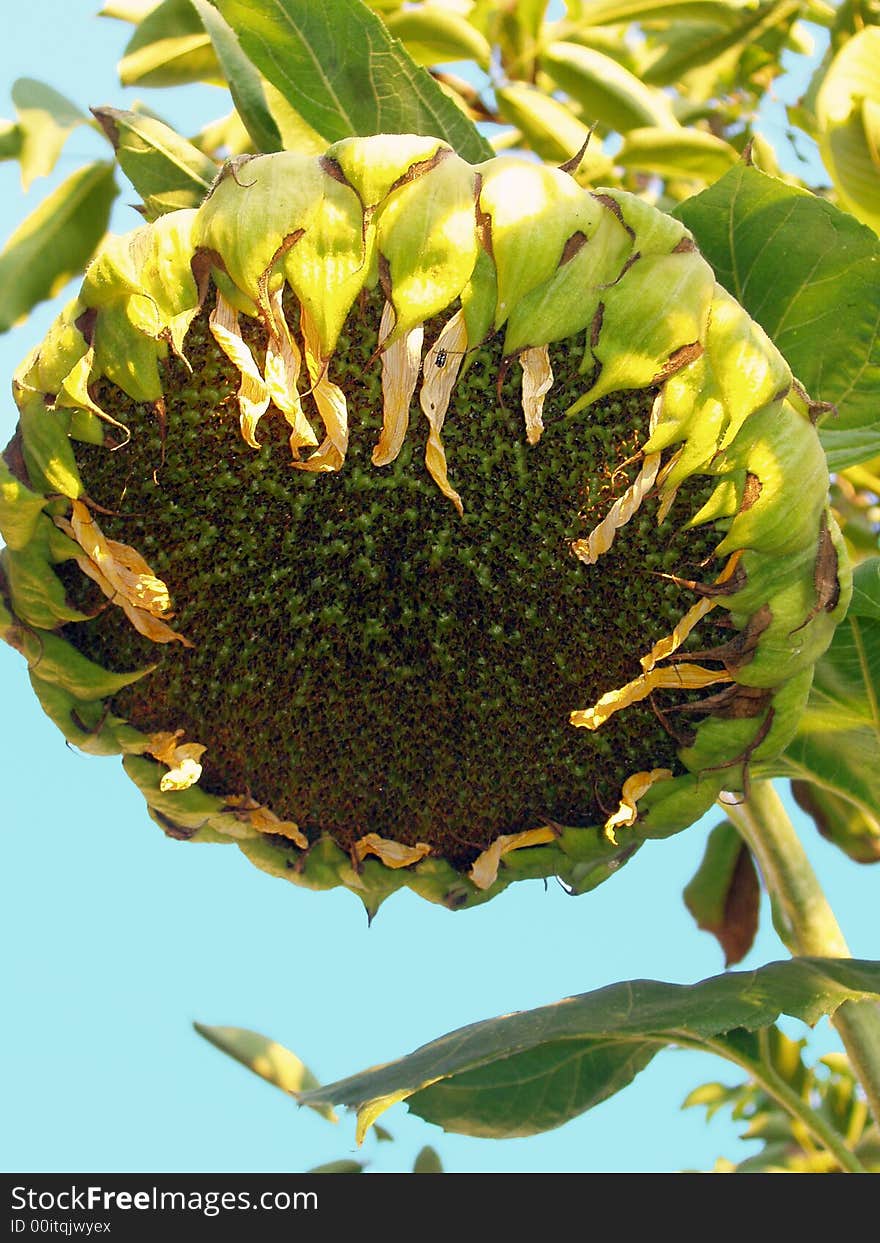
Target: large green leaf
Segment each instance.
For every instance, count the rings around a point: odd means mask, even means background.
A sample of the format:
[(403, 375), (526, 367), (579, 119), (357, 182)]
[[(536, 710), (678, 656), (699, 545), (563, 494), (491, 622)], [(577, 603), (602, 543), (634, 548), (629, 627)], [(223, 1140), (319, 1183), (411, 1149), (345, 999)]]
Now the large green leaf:
[(111, 205), (117, 193), (113, 163), (96, 162), (77, 170), (49, 195), (15, 230), (0, 253), (0, 332), (4, 332), (26, 316), (36, 303), (55, 295), (71, 277), (82, 271), (107, 228)]
[(155, 87), (177, 86), (198, 81), (222, 83), (223, 77), (211, 39), (189, 0), (163, 0), (139, 22), (119, 64), (119, 75), (124, 86), (137, 85)]
[(11, 94), (16, 110), (21, 140), (19, 155), (23, 188), (27, 190), (34, 179), (48, 174), (52, 170), (69, 135), (76, 126), (89, 123), (89, 119), (75, 104), (46, 84), (32, 78), (19, 78), (13, 84)]
[(721, 283), (735, 296), (771, 337), (814, 400), (835, 404), (839, 415), (826, 420), (819, 432), (832, 469), (841, 469), (880, 454), (880, 243), (870, 230), (828, 202), (741, 164), (705, 191), (683, 202), (674, 213), (690, 228)]
[(855, 572), (853, 601), (826, 654), (818, 661), (811, 694), (794, 740), (783, 755), (772, 764), (773, 774), (788, 777), (804, 786), (799, 791), (799, 801), (813, 814), (821, 831), (855, 858), (866, 862), (880, 859), (880, 707), (877, 702), (880, 685), (880, 557), (862, 563)]
[(268, 153), (281, 150), (283, 146), (281, 135), (268, 105), (262, 80), (257, 70), (243, 52), (234, 31), (208, 0), (190, 0), (211, 39), (218, 59), (229, 86), (235, 106), (258, 152)]
[(537, 1009), (473, 1024), (423, 1046), (409, 1056), (298, 1096), (302, 1104), (340, 1104), (357, 1110), (359, 1137), (390, 1104), (406, 1099), (412, 1112), (451, 1131), (497, 1138), (532, 1134), (556, 1127), (624, 1088), (661, 1048), (672, 1045), (712, 1049), (746, 1064), (755, 1054), (745, 1033), (769, 1026), (782, 1012), (812, 1024), (847, 1001), (880, 997), (880, 962), (805, 958), (770, 964), (755, 971), (725, 974), (688, 986), (652, 981), (625, 982)]
[(218, 167), (213, 160), (165, 124), (150, 116), (104, 107), (92, 110), (113, 144), (121, 167), (143, 200), (146, 218), (152, 220), (167, 212), (183, 208), (197, 207), (201, 203), (214, 181)]
[(412, 133), (435, 136), (449, 142), (463, 158), (475, 163), (493, 156), (492, 149), (472, 123), (444, 93), (427, 72), (414, 63), (399, 42), (391, 37), (379, 18), (357, 0), (216, 0), (216, 6), (235, 32), (246, 55), (314, 129), (331, 142), (353, 135), (388, 133)]

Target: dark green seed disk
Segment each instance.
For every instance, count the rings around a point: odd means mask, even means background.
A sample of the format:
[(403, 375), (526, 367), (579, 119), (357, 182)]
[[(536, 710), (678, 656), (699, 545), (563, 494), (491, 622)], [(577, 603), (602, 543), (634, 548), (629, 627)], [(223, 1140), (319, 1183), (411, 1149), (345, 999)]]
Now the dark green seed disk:
[[(79, 649), (107, 667), (132, 669), (159, 660), (158, 670), (116, 695), (112, 709), (146, 731), (184, 728), (186, 740), (207, 744), (201, 786), (218, 794), (247, 793), (311, 835), (329, 831), (344, 848), (369, 831), (410, 843), (427, 842), (457, 866), (467, 866), (495, 837), (551, 820), (573, 825), (600, 824), (617, 805), (622, 781), (635, 770), (664, 766), (680, 772), (675, 743), (647, 702), (613, 716), (595, 735), (569, 725), (569, 714), (640, 674), (639, 657), (678, 621), (693, 599), (663, 574), (697, 577), (719, 538), (710, 528), (680, 533), (671, 520), (658, 532), (655, 500), (648, 501), (595, 566), (586, 567), (571, 553), (636, 477), (654, 392), (617, 393), (570, 419), (563, 412), (586, 387), (578, 368), (582, 341), (550, 348), (555, 380), (544, 409), (545, 432), (536, 447), (525, 443), (518, 361), (502, 369), (500, 336), (476, 352), (454, 392), (443, 432), (451, 482), (464, 500), (460, 518), (423, 466), (427, 424), (414, 402), (408, 440), (393, 465), (376, 469), (369, 460), (381, 426), (380, 364), (374, 358), (379, 307), (375, 297), (351, 315), (329, 370), (348, 398), (351, 445), (341, 472), (311, 475), (291, 467), (287, 423), (272, 407), (258, 426), (259, 452), (240, 437), (234, 370), (214, 344), (203, 311), (185, 341), (193, 375), (176, 359), (166, 365), (166, 428), (153, 412), (103, 382), (96, 399), (133, 431), (129, 444), (113, 452), (81, 443), (76, 451), (88, 496), (117, 515), (99, 518), (107, 535), (137, 547), (173, 592), (176, 628), (196, 645), (157, 647), (138, 636), (115, 607), (64, 632)], [(712, 481), (695, 479), (682, 486), (673, 513), (688, 515), (700, 505)], [(63, 574), (72, 598), (92, 599), (90, 587), (70, 562)], [(260, 361), (260, 328), (246, 320), (248, 339)], [(699, 644), (712, 640), (714, 627), (703, 625)]]

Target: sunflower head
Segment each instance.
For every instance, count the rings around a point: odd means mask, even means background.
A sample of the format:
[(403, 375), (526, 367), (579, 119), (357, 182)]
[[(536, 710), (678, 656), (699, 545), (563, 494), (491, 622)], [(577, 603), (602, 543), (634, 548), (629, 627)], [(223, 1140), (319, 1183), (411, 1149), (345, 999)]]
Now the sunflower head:
[(372, 911), (401, 884), (454, 909), (486, 900), (516, 878), (558, 876), (576, 893), (595, 887), (647, 839), (690, 825), (724, 788), (742, 788), (751, 763), (776, 755), (790, 739), (819, 657), (848, 603), (849, 573), (827, 501), (828, 474), (807, 401), (776, 348), (716, 281), (684, 226), (622, 191), (584, 191), (567, 173), (505, 156), (473, 168), (439, 140), (401, 135), (340, 141), (319, 158), (286, 153), (230, 161), (199, 210), (179, 211), (102, 246), (74, 300), (15, 376), (20, 424), (0, 463), (0, 630), (25, 658), (37, 698), (71, 743), (96, 754), (118, 753), (165, 833), (196, 841), (234, 841), (259, 868), (313, 888), (348, 885)]

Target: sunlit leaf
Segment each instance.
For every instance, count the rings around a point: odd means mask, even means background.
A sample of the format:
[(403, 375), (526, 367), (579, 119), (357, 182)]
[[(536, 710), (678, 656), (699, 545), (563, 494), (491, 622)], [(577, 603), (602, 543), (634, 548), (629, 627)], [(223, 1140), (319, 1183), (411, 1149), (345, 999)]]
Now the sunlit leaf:
[[(507, 86), (497, 88), (495, 93), (498, 109), (502, 117), (520, 130), (535, 153), (545, 160), (561, 163), (571, 159), (583, 146), (589, 137), (590, 131), (564, 104), (536, 88), (520, 83), (512, 83)], [(588, 148), (587, 156), (600, 160), (606, 176), (612, 167), (612, 161), (601, 155), (592, 157)]]
[(122, 169), (143, 200), (146, 218), (152, 220), (167, 212), (183, 208), (198, 207), (210, 188), (218, 170), (217, 164), (191, 143), (162, 122), (141, 114), (105, 107), (93, 109), (94, 114), (112, 142)]
[(20, 155), (22, 187), (26, 190), (34, 180), (51, 172), (69, 135), (77, 126), (88, 123), (89, 119), (76, 105), (51, 87), (35, 79), (19, 78), (13, 84), (11, 92), (17, 115), (20, 135)]
[(590, 0), (584, 14), (593, 25), (626, 23), (638, 21), (685, 21), (724, 24), (734, 24), (737, 20), (737, 15), (752, 7), (751, 0)]
[(440, 89), (427, 72), (412, 61), (401, 44), (392, 38), (379, 18), (357, 0), (328, 0), (320, 5), (293, 0), (216, 0), (216, 6), (236, 33), (244, 53), (314, 129), (330, 142), (350, 136), (386, 133), (414, 133), (444, 138), (463, 158), (475, 162), (492, 157), (492, 149), (461, 110)]
[(281, 150), (283, 145), (281, 135), (267, 103), (264, 86), (259, 73), (243, 52), (234, 32), (215, 8), (205, 0), (190, 0), (211, 39), (238, 113), (252, 139), (257, 151), (267, 153)]
[(880, 232), (880, 76), (880, 28), (872, 24), (844, 44), (831, 63), (816, 94), (816, 110), (820, 151), (844, 206), (876, 232)]
[[(318, 1081), (308, 1068), (291, 1052), (283, 1046), (251, 1030), (226, 1026), (209, 1026), (194, 1022), (196, 1032), (217, 1048), (284, 1092), (290, 1094), (319, 1088)], [(317, 1104), (312, 1107), (330, 1122), (338, 1119), (329, 1105)]]
[(880, 962), (805, 958), (769, 964), (755, 971), (729, 973), (686, 986), (644, 980), (620, 983), (534, 1010), (507, 1015), (459, 1029), (401, 1059), (300, 1095), (302, 1104), (339, 1104), (358, 1110), (360, 1135), (390, 1104), (406, 1099), (411, 1112), (450, 1131), (498, 1138), (532, 1134), (557, 1127), (624, 1088), (661, 1048), (671, 1045), (722, 1048), (729, 1032), (739, 1031), (740, 1052), (750, 1046), (746, 1034), (771, 1025), (782, 1012), (812, 1024), (846, 1001), (880, 997)]
[(580, 105), (586, 123), (599, 122), (621, 133), (642, 127), (678, 128), (669, 99), (662, 93), (651, 88), (613, 59), (596, 50), (568, 42), (554, 42), (547, 47), (541, 57), (542, 67), (567, 94)]
[(773, 765), (774, 772), (801, 784), (798, 801), (815, 817), (819, 830), (857, 860), (864, 862), (880, 861), (880, 708), (877, 697), (880, 684), (880, 557), (862, 563), (855, 572), (853, 601), (845, 619), (838, 627), (828, 650), (817, 664), (811, 694), (793, 743)]
[(15, 230), (0, 253), (0, 332), (6, 331), (25, 316), (38, 302), (54, 296), (73, 276), (82, 271), (107, 228), (111, 205), (117, 193), (112, 163), (97, 162), (79, 169), (54, 190)]
[(760, 896), (759, 882), (750, 851), (731, 822), (724, 821), (713, 828), (708, 839), (704, 855), (698, 870), (683, 892), (685, 904), (699, 926), (716, 937), (725, 955), (725, 966), (736, 965), (745, 957), (752, 945), (757, 931)]
[(670, 178), (698, 178), (708, 183), (714, 182), (738, 162), (739, 154), (730, 144), (710, 133), (692, 128), (682, 128), (676, 131), (660, 128), (649, 127), (632, 130), (626, 134), (622, 148), (614, 158), (615, 163), (626, 169), (632, 168)]
[(702, 252), (715, 269), (719, 282), (735, 296), (771, 337), (814, 400), (834, 403), (839, 417), (826, 418), (819, 431), (831, 469), (840, 469), (880, 454), (880, 270), (880, 243), (870, 230), (828, 202), (741, 164), (705, 191), (683, 202), (674, 213), (693, 231)]
[(200, 81), (223, 83), (223, 77), (212, 42), (190, 0), (163, 0), (139, 22), (119, 64), (120, 81), (127, 86), (169, 87)]
[(392, 35), (404, 42), (410, 55), (419, 65), (433, 65), (451, 62), (472, 60), (483, 69), (488, 69), (492, 49), (483, 35), (461, 14), (439, 5), (427, 4), (413, 9), (402, 8), (386, 16), (385, 22)]

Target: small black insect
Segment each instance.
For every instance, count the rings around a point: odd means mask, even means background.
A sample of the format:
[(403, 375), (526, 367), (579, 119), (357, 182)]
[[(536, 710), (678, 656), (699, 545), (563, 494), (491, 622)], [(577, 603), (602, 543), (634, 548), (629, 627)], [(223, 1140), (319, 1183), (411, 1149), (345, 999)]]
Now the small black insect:
[(448, 352), (444, 349), (437, 350), (435, 361), (436, 368), (441, 368), (445, 366), (448, 356)]

